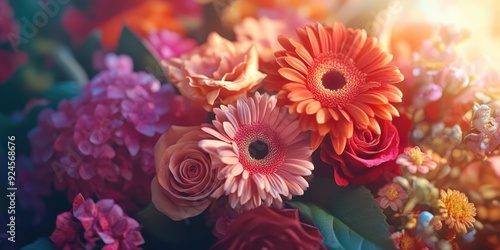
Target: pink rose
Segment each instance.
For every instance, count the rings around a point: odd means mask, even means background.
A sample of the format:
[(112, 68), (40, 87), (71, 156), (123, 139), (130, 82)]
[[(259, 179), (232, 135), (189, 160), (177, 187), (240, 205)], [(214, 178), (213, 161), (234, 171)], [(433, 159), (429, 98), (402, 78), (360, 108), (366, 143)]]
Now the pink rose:
[(155, 155), (156, 175), (152, 182), (152, 201), (157, 209), (172, 219), (177, 221), (201, 214), (209, 205), (212, 200), (221, 196), (222, 192), (213, 192), (221, 186), (222, 182), (216, 179), (217, 173), (212, 167), (210, 156), (198, 147), (199, 140), (205, 139), (206, 135), (199, 127), (186, 127), (172, 126), (166, 133), (161, 136), (155, 147)]
[(294, 209), (285, 209), (276, 211), (263, 205), (254, 209), (246, 211), (234, 219), (230, 221), (224, 236), (212, 246), (212, 250), (222, 249), (225, 250), (232, 250), (236, 249), (240, 250), (267, 249), (306, 249), (310, 250), (321, 249), (326, 249), (322, 242), (323, 238), (318, 229), (314, 227), (301, 222), (298, 215), (298, 211)]
[(207, 42), (191, 52), (183, 55), (181, 58), (175, 58), (168, 61), (168, 75), (174, 85), (178, 88), (182, 95), (188, 97), (206, 110), (211, 111), (213, 105), (217, 106), (221, 104), (229, 104), (235, 102), (238, 97), (253, 92), (259, 87), (261, 82), (265, 75), (259, 71), (258, 55), (256, 47), (250, 43), (246, 43), (232, 42), (223, 38), (216, 33), (211, 33), (208, 38)]
[(380, 135), (375, 133), (369, 129), (355, 129), (353, 137), (347, 140), (345, 151), (340, 155), (336, 154), (330, 141), (328, 140), (322, 145), (320, 154), (321, 160), (333, 166), (334, 168), (334, 178), (338, 185), (343, 186), (350, 184), (367, 184), (373, 182), (385, 174), (394, 174), (398, 175), (400, 171), (399, 166), (393, 161), (398, 155), (400, 139), (396, 127), (389, 121), (379, 121), (381, 133)]

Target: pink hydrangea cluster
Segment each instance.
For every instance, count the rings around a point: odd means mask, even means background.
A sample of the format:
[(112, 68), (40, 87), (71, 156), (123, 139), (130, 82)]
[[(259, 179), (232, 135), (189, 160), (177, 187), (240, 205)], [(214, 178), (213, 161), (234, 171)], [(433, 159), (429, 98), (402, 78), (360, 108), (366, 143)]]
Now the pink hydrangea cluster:
[(20, 29), (19, 24), (14, 18), (14, 14), (8, 0), (0, 0), (0, 58), (3, 58), (0, 61), (0, 84), (4, 83), (16, 70), (17, 68), (26, 63), (27, 59), (27, 55), (24, 53), (18, 51), (21, 40), (20, 35)]
[(137, 211), (139, 207), (150, 202), (150, 190), (149, 186), (154, 175), (154, 146), (160, 135), (166, 131), (172, 124), (201, 123), (206, 119), (203, 115), (196, 115), (187, 122), (182, 120), (188, 114), (178, 113), (198, 114), (196, 110), (189, 105), (185, 99), (180, 100), (175, 94), (171, 85), (163, 85), (151, 75), (141, 72), (133, 73), (131, 59), (125, 56), (107, 55), (105, 62), (108, 69), (102, 72), (86, 85), (79, 96), (69, 101), (61, 101), (57, 111), (49, 109), (44, 110), (40, 113), (38, 126), (29, 133), (32, 149), (33, 163), (42, 171), (52, 171), (56, 189), (68, 191), (69, 198), (81, 192), (86, 196), (95, 195), (99, 198), (112, 198), (128, 212)]
[(195, 41), (191, 39), (185, 38), (179, 34), (173, 31), (163, 29), (154, 31), (149, 34), (148, 39), (149, 44), (153, 47), (154, 51), (160, 59), (164, 60), (172, 58), (179, 57), (183, 54), (192, 51), (197, 45)]
[[(112, 199), (104, 199), (95, 203), (92, 199), (85, 199), (80, 193), (74, 198), (72, 210), (58, 215), (56, 222), (56, 227), (50, 238), (57, 249), (93, 249), (99, 244), (104, 244), (103, 250), (132, 249), (142, 249), (137, 247), (145, 242), (140, 232), (140, 226), (137, 221), (125, 215), (121, 207), (116, 204)], [(83, 243), (81, 235), (83, 235)]]

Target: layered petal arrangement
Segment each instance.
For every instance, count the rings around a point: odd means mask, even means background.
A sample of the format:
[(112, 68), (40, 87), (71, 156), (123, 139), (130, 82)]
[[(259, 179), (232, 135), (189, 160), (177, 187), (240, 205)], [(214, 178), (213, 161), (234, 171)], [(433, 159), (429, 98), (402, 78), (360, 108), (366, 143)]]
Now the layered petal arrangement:
[[(170, 249), (305, 249), (500, 249), (500, 68), (491, 62), (500, 61), (499, 46), (481, 46), (500, 36), (497, 18), (500, 1), (487, 1), (470, 9), (484, 17), (480, 25), (468, 25), (472, 18), (464, 21), (473, 33), (454, 26), (436, 24), (434, 15), (455, 16), (454, 5), (437, 1), (262, 0), (45, 0), (24, 9), (29, 0), (0, 0), (0, 138), (0, 162), (7, 163), (2, 188), (7, 188), (7, 212), (0, 214), (0, 231), (6, 232), (0, 239), (2, 248), (83, 250)], [(478, 58), (460, 43), (469, 37), (473, 49), (483, 49), (492, 60)], [(48, 238), (41, 235), (52, 226), (53, 232)], [(483, 40), (480, 33), (493, 33)]]
[(325, 137), (329, 136), (336, 153), (341, 154), (344, 150), (347, 140), (353, 136), (354, 128), (361, 129), (369, 129), (380, 135), (380, 127), (376, 118), (391, 120), (393, 116), (399, 116), (398, 111), (390, 102), (401, 102), (402, 94), (400, 90), (392, 84), (403, 81), (403, 76), (395, 66), (389, 64), (392, 59), (391, 55), (383, 51), (378, 45), (376, 38), (368, 37), (364, 30), (346, 29), (342, 23), (336, 23), (332, 26), (324, 26), (320, 24), (312, 25), (297, 29), (299, 41), (283, 36), (277, 38), (284, 49), (275, 53), (280, 68), (277, 75), (271, 76), (267, 79), (273, 88), (279, 87), (281, 91), (277, 96), (290, 104), (290, 112), (300, 116), (300, 129), (313, 131), (311, 145), (313, 149), (317, 149)]
[(161, 137), (155, 147), (155, 151), (156, 175), (152, 182), (152, 201), (157, 209), (174, 220), (180, 220), (195, 216), (203, 212), (215, 198), (219, 198), (221, 192), (214, 192), (222, 185), (222, 181), (217, 179), (217, 169), (211, 165), (210, 156), (198, 146), (199, 140), (210, 137), (198, 127), (181, 127), (173, 126), (170, 130)]
[[(104, 245), (103, 249), (107, 249), (140, 250), (139, 246), (145, 242), (140, 232), (140, 224), (135, 220), (127, 216), (119, 205), (115, 204), (113, 200), (109, 199), (105, 199), (95, 202), (91, 199), (85, 199), (80, 193), (74, 198), (71, 211), (62, 213), (57, 216), (56, 227), (50, 238), (56, 249), (94, 249), (100, 245)], [(86, 240), (85, 244), (81, 244), (82, 236)]]
[(190, 53), (185, 54), (179, 58), (170, 59), (167, 63), (168, 75), (172, 82), (179, 90), (181, 94), (189, 98), (207, 111), (211, 110), (213, 106), (217, 106), (221, 104), (229, 104), (236, 101), (239, 96), (254, 92), (259, 86), (265, 75), (258, 70), (259, 66), (257, 50), (255, 46), (249, 43), (244, 43), (232, 42), (222, 37), (216, 33), (211, 33), (206, 43)]
[(248, 210), (259, 206), (263, 203), (268, 206), (283, 207), (283, 201), (282, 196), (289, 199), (294, 195), (302, 195), (309, 184), (303, 177), (311, 175), (314, 167), (310, 160), (312, 152), (309, 145), (309, 134), (299, 129), (299, 121), (295, 115), (290, 115), (285, 107), (276, 107), (277, 100), (275, 96), (257, 93), (252, 97), (240, 97), (235, 105), (222, 106), (213, 110), (216, 116), (212, 126), (205, 126), (201, 129), (213, 138), (201, 140), (199, 146), (211, 155), (213, 164), (218, 168), (218, 178), (224, 180), (223, 190), (228, 197), (231, 207), (240, 210)]

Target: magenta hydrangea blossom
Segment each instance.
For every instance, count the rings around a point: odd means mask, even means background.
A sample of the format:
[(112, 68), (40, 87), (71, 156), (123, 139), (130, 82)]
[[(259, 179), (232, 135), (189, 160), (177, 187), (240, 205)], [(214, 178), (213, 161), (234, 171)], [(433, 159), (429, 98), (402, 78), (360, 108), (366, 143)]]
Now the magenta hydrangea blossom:
[[(154, 175), (154, 146), (160, 135), (172, 125), (184, 125), (186, 121), (180, 120), (188, 114), (199, 114), (197, 110), (189, 104), (186, 99), (175, 96), (173, 88), (170, 84), (161, 85), (152, 75), (142, 72), (132, 72), (132, 60), (125, 56), (108, 55), (105, 60), (107, 68), (88, 83), (82, 91), (81, 95), (69, 101), (61, 101), (57, 111), (49, 109), (44, 110), (40, 113), (38, 126), (29, 133), (32, 149), (33, 162), (40, 171), (51, 172), (56, 189), (67, 191), (70, 198), (81, 192), (86, 196), (95, 195), (99, 198), (112, 198), (128, 212), (138, 211), (139, 207), (148, 204), (151, 196), (149, 186)], [(198, 115), (188, 121), (197, 126), (206, 120), (203, 115)], [(186, 114), (179, 114), (179, 110), (186, 112)], [(171, 105), (177, 108), (172, 110)]]
[(194, 49), (197, 45), (195, 41), (191, 39), (185, 38), (179, 34), (173, 31), (162, 29), (150, 33), (147, 39), (149, 43), (153, 48), (159, 59), (164, 60), (172, 58), (179, 57), (183, 54), (189, 52)]
[[(145, 242), (140, 232), (140, 226), (137, 221), (125, 215), (121, 207), (116, 204), (113, 200), (109, 199), (100, 200), (96, 203), (91, 199), (86, 199), (79, 193), (73, 201), (73, 207), (71, 211), (58, 215), (56, 223), (56, 227), (50, 238), (54, 243), (57, 249), (83, 249), (82, 244), (87, 249), (93, 249), (102, 242), (104, 245), (102, 249), (109, 250), (127, 249), (128, 250), (142, 249), (137, 247)], [(83, 239), (79, 236), (83, 234)]]

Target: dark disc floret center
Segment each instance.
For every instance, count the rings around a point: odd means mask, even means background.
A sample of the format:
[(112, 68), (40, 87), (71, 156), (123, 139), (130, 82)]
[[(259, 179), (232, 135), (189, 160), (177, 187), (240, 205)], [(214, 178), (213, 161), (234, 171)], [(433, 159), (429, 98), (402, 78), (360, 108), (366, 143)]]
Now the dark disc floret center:
[(260, 160), (266, 157), (269, 153), (269, 148), (268, 144), (263, 141), (259, 140), (257, 140), (250, 143), (248, 150), (249, 153), (251, 157), (257, 160)]
[(346, 79), (343, 74), (336, 70), (330, 70), (322, 76), (321, 81), (322, 81), (322, 85), (327, 89), (331, 90), (335, 90), (342, 89), (346, 84)]

